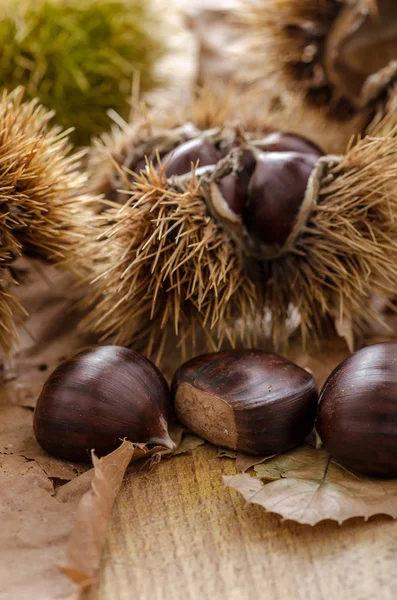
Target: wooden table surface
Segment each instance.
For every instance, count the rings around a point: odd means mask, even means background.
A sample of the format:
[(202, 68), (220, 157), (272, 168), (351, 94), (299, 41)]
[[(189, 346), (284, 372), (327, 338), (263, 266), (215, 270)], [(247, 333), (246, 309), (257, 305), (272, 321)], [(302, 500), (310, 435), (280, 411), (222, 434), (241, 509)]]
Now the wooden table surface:
[(341, 526), (328, 521), (314, 528), (281, 521), (279, 517), (268, 514), (258, 506), (247, 505), (238, 493), (223, 486), (222, 475), (235, 473), (234, 460), (217, 458), (215, 447), (204, 446), (187, 455), (164, 461), (151, 471), (135, 464), (126, 479), (114, 510), (98, 584), (87, 597), (91, 600), (222, 600), (259, 600), (395, 600), (397, 596), (397, 523), (385, 517), (372, 518), (367, 524), (357, 518)]

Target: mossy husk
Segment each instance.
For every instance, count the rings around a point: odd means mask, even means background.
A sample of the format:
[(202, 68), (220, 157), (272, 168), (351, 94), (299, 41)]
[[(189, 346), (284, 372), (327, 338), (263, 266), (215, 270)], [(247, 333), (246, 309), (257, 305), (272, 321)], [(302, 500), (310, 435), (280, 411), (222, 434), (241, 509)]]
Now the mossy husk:
[(58, 123), (64, 128), (75, 127), (72, 137), (75, 144), (84, 145), (89, 143), (91, 136), (100, 134), (110, 126), (107, 110), (112, 109), (128, 119), (133, 77), (139, 73), (141, 90), (145, 91), (154, 85), (154, 65), (164, 52), (165, 45), (159, 21), (149, 0), (40, 0), (33, 2), (26, 0), (3, 0), (0, 9), (0, 86), (12, 89), (19, 85), (25, 86), (27, 98), (38, 98), (45, 107), (56, 111)]
[[(107, 140), (109, 146), (95, 152), (96, 159), (108, 165), (107, 190), (113, 193), (111, 169), (119, 189), (116, 202), (111, 202), (94, 220), (94, 235), (78, 250), (79, 260), (90, 267), (91, 294), (84, 303), (90, 311), (85, 323), (88, 328), (119, 344), (133, 345), (159, 361), (166, 348), (179, 348), (185, 356), (204, 349), (214, 350), (225, 347), (261, 345), (270, 334), (276, 347), (286, 344), (291, 330), (291, 310), (297, 310), (299, 330), (305, 342), (320, 339), (331, 322), (351, 322), (357, 332), (378, 318), (369, 301), (369, 294), (376, 289), (391, 296), (397, 280), (397, 141), (392, 137), (367, 137), (351, 147), (345, 156), (323, 158), (311, 190), (312, 196), (289, 243), (261, 257), (250, 251), (212, 210), (209, 195), (219, 175), (234, 170), (234, 160), (224, 159), (211, 174), (200, 174), (192, 165), (192, 172), (184, 176), (167, 178), (158, 156), (137, 174), (114, 160), (114, 149), (130, 147), (131, 152), (150, 144), (153, 139), (173, 140), (180, 127), (167, 131), (155, 121), (140, 115), (125, 133)], [(264, 127), (243, 131), (231, 113), (222, 112), (224, 121), (192, 118), (192, 110), (184, 131), (219, 140), (233, 137), (244, 145), (262, 134)], [(91, 185), (100, 171), (96, 168), (91, 171)], [(105, 189), (101, 179), (98, 187)]]
[[(269, 121), (282, 124), (284, 129), (309, 136), (331, 154), (344, 152), (352, 136), (358, 134), (363, 135), (372, 130), (372, 119), (386, 116), (389, 94), (394, 95), (394, 85), (397, 79), (397, 6), (393, 0), (263, 0), (246, 0), (237, 18), (248, 26), (248, 32), (244, 43), (246, 52), (240, 52), (237, 79), (250, 86), (265, 118)], [(397, 122), (395, 117), (386, 124), (393, 127)]]
[(0, 98), (0, 347), (8, 353), (18, 339), (17, 326), (24, 314), (24, 310), (13, 293), (12, 264), (15, 258), (26, 252), (53, 262), (61, 263), (67, 259), (80, 236), (84, 237), (84, 226), (90, 222), (90, 211), (88, 207), (93, 201), (92, 197), (82, 191), (86, 186), (86, 176), (81, 171), (82, 152), (73, 154), (67, 132), (49, 123), (53, 115), (35, 100), (23, 102), (23, 88), (19, 88), (11, 93), (3, 92)]

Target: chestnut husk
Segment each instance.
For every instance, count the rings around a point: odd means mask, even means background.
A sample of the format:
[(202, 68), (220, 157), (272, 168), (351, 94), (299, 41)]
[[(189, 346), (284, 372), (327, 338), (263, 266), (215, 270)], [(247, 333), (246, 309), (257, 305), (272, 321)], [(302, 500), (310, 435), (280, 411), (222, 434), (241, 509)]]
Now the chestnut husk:
[(74, 461), (91, 462), (91, 449), (99, 457), (116, 449), (124, 438), (134, 443), (153, 444), (173, 448), (174, 444), (169, 435), (167, 425), (170, 413), (170, 394), (168, 386), (162, 374), (149, 360), (130, 349), (114, 346), (103, 346), (81, 352), (60, 364), (45, 382), (34, 412), (34, 431), (37, 441), (45, 451), (54, 456)]
[(20, 296), (16, 293), (17, 285), (21, 283), (15, 261), (20, 257), (36, 257), (64, 268), (65, 258), (74, 252), (74, 241), (91, 232), (85, 226), (91, 219), (91, 212), (87, 207), (99, 199), (83, 192), (87, 178), (82, 169), (82, 152), (71, 153), (71, 144), (67, 132), (52, 123), (53, 113), (34, 100), (26, 101), (22, 86), (8, 92), (3, 89), (0, 98), (0, 301), (0, 357), (8, 362), (18, 347), (21, 329), (27, 313)]
[[(394, 95), (394, 87), (397, 77), (397, 12), (394, 0), (326, 0), (322, 2), (303, 0), (263, 1), (247, 0), (243, 9), (237, 9), (237, 18), (247, 27), (243, 42), (245, 50), (235, 57), (237, 64), (237, 82), (253, 90), (252, 101), (268, 124), (281, 123), (289, 130), (310, 137), (329, 153), (344, 153), (352, 136), (368, 132), (373, 118), (387, 106), (389, 93)], [(396, 120), (390, 111), (391, 129)]]
[[(207, 130), (199, 129), (197, 121), (183, 125), (184, 131), (195, 132), (200, 144), (209, 142), (223, 156), (216, 164), (201, 166), (199, 162), (185, 174), (167, 176), (166, 169), (175, 147), (171, 150), (165, 162), (147, 160), (146, 167), (139, 173), (126, 171), (123, 208), (111, 205), (94, 223), (92, 239), (84, 241), (75, 260), (91, 266), (92, 294), (86, 298), (84, 308), (90, 309), (84, 326), (121, 345), (132, 345), (157, 361), (165, 354), (178, 352), (184, 357), (232, 346), (252, 347), (272, 343), (279, 348), (288, 343), (288, 335), (298, 327), (304, 343), (316, 341), (336, 322), (351, 322), (352, 333), (359, 333), (378, 316), (367, 297), (375, 289), (391, 295), (397, 276), (397, 236), (393, 216), (397, 209), (395, 178), (397, 147), (393, 136), (359, 139), (345, 156), (321, 156), (321, 151), (309, 141), (287, 132), (272, 132), (267, 127), (245, 130), (231, 116), (224, 123), (210, 122)], [(267, 165), (272, 155), (283, 157), (277, 182)], [(154, 120), (148, 136), (147, 128), (140, 133), (149, 143), (159, 134)], [(281, 187), (295, 162), (293, 182), (285, 195)], [(295, 306), (298, 317), (291, 328), (290, 315)], [(251, 182), (259, 180), (254, 203)], [(176, 140), (172, 129), (166, 138)], [(131, 154), (142, 147), (131, 147)]]
[(180, 422), (196, 434), (215, 445), (246, 453), (266, 456), (286, 451), (303, 442), (313, 428), (317, 402), (317, 389), (315, 381), (311, 374), (283, 357), (258, 350), (248, 349), (206, 354), (195, 358), (182, 365), (175, 374), (171, 386), (176, 414)]
[(316, 429), (324, 446), (339, 463), (353, 472), (375, 477), (390, 478), (397, 477), (397, 342), (375, 344), (359, 350), (337, 366), (327, 380), (320, 395), (316, 425)]

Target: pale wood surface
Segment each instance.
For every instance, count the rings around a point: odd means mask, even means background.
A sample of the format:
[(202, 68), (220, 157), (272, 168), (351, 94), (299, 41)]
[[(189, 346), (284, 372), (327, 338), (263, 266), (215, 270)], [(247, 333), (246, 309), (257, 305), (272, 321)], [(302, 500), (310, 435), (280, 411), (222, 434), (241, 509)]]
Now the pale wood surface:
[(238, 600), (370, 600), (395, 600), (397, 596), (397, 523), (385, 517), (377, 517), (366, 523), (356, 518), (341, 526), (327, 521), (313, 528), (283, 521), (256, 506), (247, 506), (238, 493), (223, 486), (222, 474), (234, 474), (234, 460), (217, 458), (215, 449), (206, 445), (190, 454), (165, 461), (150, 471), (135, 465), (127, 478), (114, 511), (103, 561), (99, 583), (89, 596), (89, 600)]

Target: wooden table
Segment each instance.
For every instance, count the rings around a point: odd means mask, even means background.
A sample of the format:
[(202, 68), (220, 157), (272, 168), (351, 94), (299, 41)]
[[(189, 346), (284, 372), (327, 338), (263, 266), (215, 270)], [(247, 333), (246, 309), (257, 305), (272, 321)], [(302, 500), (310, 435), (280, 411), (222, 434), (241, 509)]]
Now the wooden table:
[(277, 516), (268, 514), (258, 506), (247, 506), (238, 493), (223, 486), (222, 475), (235, 473), (234, 460), (217, 458), (216, 449), (205, 445), (189, 455), (183, 455), (163, 462), (151, 471), (135, 464), (126, 480), (114, 510), (98, 585), (90, 592), (89, 600), (259, 600), (395, 600), (397, 596), (397, 523), (385, 517), (372, 518), (367, 524), (359, 519), (351, 520), (341, 527), (332, 522), (325, 522), (313, 528), (282, 521)]

